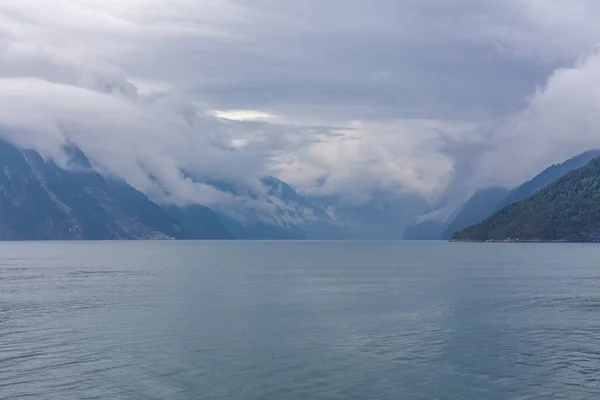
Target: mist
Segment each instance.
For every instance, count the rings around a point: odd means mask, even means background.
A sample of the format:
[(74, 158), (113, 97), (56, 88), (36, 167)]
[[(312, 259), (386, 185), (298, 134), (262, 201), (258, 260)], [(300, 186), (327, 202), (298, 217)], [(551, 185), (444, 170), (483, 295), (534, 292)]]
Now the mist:
[(299, 193), (309, 196), (337, 196), (348, 203), (365, 204), (381, 191), (397, 197), (419, 195), (426, 203), (451, 211), (478, 188), (499, 185), (512, 188), (549, 165), (600, 145), (597, 131), (600, 90), (600, 57), (595, 49), (600, 8), (595, 1), (575, 1), (566, 6), (545, 2), (499, 1), (495, 2), (461, 1), (451, 8), (444, 1), (382, 1), (373, 6), (357, 1), (330, 0), (325, 2), (144, 0), (128, 1), (62, 0), (5, 2), (0, 0), (0, 136), (60, 161), (62, 145), (73, 143), (80, 147), (104, 174), (117, 176), (159, 201), (178, 204), (199, 203), (220, 208), (271, 207), (257, 199), (241, 199), (202, 183), (206, 180), (226, 181), (261, 192), (260, 178), (274, 175), (291, 184)]

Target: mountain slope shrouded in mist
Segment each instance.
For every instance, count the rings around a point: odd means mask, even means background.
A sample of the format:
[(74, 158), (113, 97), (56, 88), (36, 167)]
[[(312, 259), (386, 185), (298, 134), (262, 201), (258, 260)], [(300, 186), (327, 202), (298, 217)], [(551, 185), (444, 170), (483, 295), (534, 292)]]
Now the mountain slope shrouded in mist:
[(234, 216), (225, 209), (216, 208), (224, 225), (233, 238), (249, 240), (293, 240), (306, 239), (312, 237), (309, 232), (317, 226), (329, 226), (334, 223), (327, 214), (318, 206), (305, 197), (300, 195), (286, 183), (274, 177), (266, 177), (260, 180), (263, 189), (260, 193), (255, 191), (237, 187), (233, 184), (221, 181), (209, 181), (209, 185), (221, 191), (232, 195), (239, 199), (250, 199), (258, 203), (249, 202), (247, 206), (235, 209)]
[(468, 241), (496, 241), (509, 240), (532, 241), (562, 241), (595, 242), (600, 241), (600, 158), (596, 158), (584, 167), (571, 171), (555, 182), (525, 199), (504, 208), (479, 224), (458, 232), (454, 234), (453, 239)]
[(334, 220), (325, 210), (334, 207), (335, 203), (302, 196), (286, 183), (274, 177), (265, 177), (260, 182), (262, 189), (253, 190), (223, 181), (209, 181), (208, 185), (233, 197), (234, 208), (225, 204), (210, 208), (200, 204), (177, 205), (169, 204), (158, 205), (121, 179), (105, 177), (96, 171), (87, 156), (74, 145), (64, 146), (63, 151), (68, 161), (64, 167), (51, 158), (45, 159), (35, 151), (20, 148), (6, 141), (0, 141), (0, 161), (3, 172), (0, 188), (2, 195), (0, 207), (0, 238), (6, 240), (100, 240), (123, 239), (271, 239), (334, 239), (392, 237), (399, 234), (395, 221), (406, 221), (407, 215), (403, 208), (393, 206), (384, 201), (380, 205), (344, 206), (337, 208), (339, 213)]
[(70, 169), (64, 169), (51, 159), (45, 160), (37, 152), (20, 149), (5, 140), (0, 143), (0, 240), (92, 240), (185, 238), (185, 232), (181, 225), (146, 196), (123, 181), (107, 179), (92, 169), (88, 159), (75, 147), (66, 148), (65, 152), (70, 159)]
[(226, 240), (235, 238), (231, 234), (225, 227), (221, 218), (216, 212), (209, 208), (198, 204), (183, 206), (166, 205), (162, 207), (167, 213), (180, 223), (184, 230), (185, 234), (185, 239), (192, 240)]
[(591, 150), (573, 157), (563, 162), (550, 166), (530, 180), (522, 184), (516, 188), (507, 192), (506, 190), (497, 188), (477, 192), (465, 205), (458, 216), (449, 226), (444, 235), (444, 239), (448, 239), (452, 238), (453, 234), (483, 221), (495, 212), (525, 199), (533, 195), (559, 179), (570, 172), (586, 165), (595, 158), (600, 157), (600, 150)]
[(408, 226), (404, 232), (403, 237), (404, 240), (440, 240), (444, 231), (446, 227), (446, 223), (438, 221), (420, 221), (422, 222), (414, 223)]
[(451, 222), (446, 226), (441, 239), (450, 239), (455, 232), (459, 231), (482, 221), (491, 215), (497, 210), (498, 206), (509, 193), (509, 190), (504, 188), (489, 188), (479, 190), (465, 203), (459, 212)]
[(600, 156), (600, 150), (590, 150), (569, 159), (561, 163), (553, 165), (544, 170), (529, 181), (512, 190), (497, 206), (497, 211), (507, 206), (518, 202), (532, 195), (555, 181), (571, 171), (584, 166), (594, 159)]
[(454, 233), (481, 222), (503, 208), (527, 198), (551, 184), (573, 170), (584, 166), (595, 158), (600, 156), (600, 150), (591, 150), (573, 157), (563, 162), (550, 166), (530, 180), (511, 190), (498, 187), (487, 188), (479, 190), (445, 222), (433, 220), (412, 223), (405, 232), (404, 239), (427, 240), (450, 239)]
[[(394, 197), (382, 192), (361, 204), (344, 203), (339, 198), (311, 197), (303, 196), (286, 183), (274, 177), (263, 178), (254, 186), (245, 186), (225, 181), (200, 182), (227, 196), (226, 202), (209, 206), (199, 204), (180, 205), (156, 203), (143, 193), (117, 177), (106, 177), (95, 170), (95, 165), (75, 144), (63, 146), (63, 154), (66, 161), (43, 157), (36, 151), (20, 148), (7, 141), (0, 141), (0, 240), (102, 240), (125, 239), (187, 239), (198, 240), (221, 239), (278, 240), (287, 239), (399, 239), (404, 232), (404, 239), (447, 239), (460, 230), (459, 238), (464, 238), (463, 232), (469, 232), (473, 239), (502, 237), (504, 233), (514, 235), (515, 231), (503, 228), (499, 231), (488, 227), (472, 230), (464, 228), (488, 219), (501, 205), (523, 197), (527, 200), (541, 193), (600, 153), (596, 151), (590, 151), (548, 168), (528, 182), (509, 192), (502, 188), (491, 188), (479, 190), (445, 222), (425, 219), (409, 226), (408, 221), (426, 212), (433, 212), (419, 196)], [(558, 226), (550, 227), (546, 219), (542, 230), (520, 231), (526, 239), (540, 234), (540, 239), (589, 240), (591, 225), (580, 227), (572, 221), (564, 221), (555, 215)], [(564, 187), (559, 194), (573, 202), (572, 208), (562, 201), (559, 205), (577, 218), (583, 218), (575, 208), (581, 206), (591, 215), (595, 215), (586, 202), (577, 202)], [(572, 223), (584, 233), (571, 235), (564, 227)], [(524, 226), (531, 222), (519, 215), (517, 225)]]

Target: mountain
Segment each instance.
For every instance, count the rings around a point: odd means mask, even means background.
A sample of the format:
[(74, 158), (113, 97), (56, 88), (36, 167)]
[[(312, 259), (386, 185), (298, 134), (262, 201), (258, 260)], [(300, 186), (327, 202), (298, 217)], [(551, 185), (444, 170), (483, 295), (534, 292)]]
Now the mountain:
[(600, 158), (596, 158), (584, 167), (571, 171), (553, 183), (524, 200), (506, 207), (481, 223), (454, 234), (453, 239), (470, 241), (507, 240), (535, 241), (539, 240), (548, 241), (600, 242)]
[(451, 222), (444, 227), (442, 239), (450, 239), (454, 233), (476, 224), (487, 218), (496, 212), (500, 203), (511, 193), (508, 189), (499, 187), (493, 187), (479, 190), (463, 205), (458, 213)]
[(376, 240), (391, 240), (402, 239), (404, 230), (410, 223), (414, 216), (422, 214), (427, 208), (426, 202), (418, 196), (408, 195), (401, 196), (383, 191), (379, 191), (372, 194), (368, 201), (357, 204), (333, 196), (311, 199), (331, 214), (334, 224), (328, 227), (319, 226), (321, 238), (330, 239)]
[(403, 234), (403, 240), (441, 240), (442, 234), (446, 228), (446, 223), (443, 221), (426, 221), (416, 222), (408, 226), (405, 230)]
[(530, 180), (510, 191), (503, 188), (490, 188), (477, 191), (462, 207), (456, 216), (445, 228), (442, 235), (442, 239), (450, 239), (454, 233), (481, 222), (496, 212), (507, 206), (518, 202), (532, 195), (555, 181), (571, 171), (586, 165), (595, 158), (600, 156), (600, 150), (592, 150), (578, 155), (567, 160), (559, 164), (552, 165)]
[(400, 198), (394, 194), (383, 191), (372, 193), (368, 202), (355, 203), (337, 196), (306, 196), (298, 193), (288, 184), (274, 177), (261, 178), (262, 189), (250, 189), (242, 185), (222, 180), (203, 179), (185, 170), (182, 175), (195, 182), (209, 185), (220, 191), (233, 195), (238, 205), (234, 208), (227, 204), (217, 205), (212, 208), (218, 213), (226, 228), (235, 239), (313, 239), (317, 240), (338, 239), (401, 239), (404, 229), (415, 215), (427, 209), (425, 201), (417, 195), (406, 195)]
[[(247, 240), (297, 240), (310, 238), (313, 231), (320, 231), (320, 226), (326, 227), (332, 224), (332, 220), (324, 210), (307, 198), (299, 194), (288, 184), (274, 177), (266, 177), (261, 180), (262, 190), (253, 190), (223, 181), (201, 181), (188, 174), (193, 180), (207, 184), (218, 190), (231, 194), (240, 202), (246, 205), (242, 207), (238, 206), (233, 211), (227, 207), (217, 206), (215, 209), (226, 230), (234, 239)], [(182, 211), (187, 212), (186, 207)]]
[(266, 198), (267, 202), (277, 207), (280, 218), (295, 225), (309, 225), (318, 222), (331, 222), (330, 217), (324, 209), (308, 198), (299, 194), (290, 186), (286, 183), (274, 177), (266, 177), (261, 180), (262, 184), (267, 188)]
[(547, 186), (571, 171), (582, 167), (586, 165), (595, 158), (600, 157), (600, 150), (591, 150), (578, 155), (567, 160), (562, 163), (553, 165), (549, 167), (529, 181), (512, 190), (498, 205), (497, 211), (507, 206), (518, 202), (528, 197)]
[(190, 240), (226, 240), (235, 238), (226, 228), (220, 216), (213, 210), (205, 206), (197, 204), (193, 204), (181, 207), (170, 205), (164, 206), (163, 209), (183, 227), (185, 233), (184, 238)]
[(430, 207), (413, 220), (411, 224), (406, 227), (403, 234), (403, 240), (441, 240), (444, 232), (447, 228), (449, 223), (455, 218), (461, 209), (460, 207), (456, 208), (453, 203), (447, 199), (433, 207)]
[(401, 198), (390, 193), (382, 192), (373, 193), (369, 201), (357, 204), (343, 200), (336, 196), (304, 196), (298, 193), (288, 184), (274, 177), (266, 177), (261, 180), (264, 190), (259, 193), (245, 190), (227, 182), (213, 181), (207, 183), (217, 189), (237, 196), (260, 200), (264, 204), (271, 205), (269, 214), (259, 209), (245, 208), (241, 217), (235, 218), (225, 209), (216, 208), (226, 228), (234, 238), (243, 239), (315, 239), (319, 240), (336, 239), (401, 239), (404, 228), (416, 213), (425, 210), (426, 204), (419, 196), (405, 196)]
[(242, 221), (231, 217), (225, 214), (220, 214), (221, 220), (227, 230), (231, 234), (234, 239), (241, 240), (302, 240), (307, 238), (301, 228), (295, 225), (281, 226), (273, 223), (256, 220), (250, 222)]
[(64, 148), (70, 160), (68, 169), (64, 169), (51, 160), (45, 160), (36, 151), (20, 149), (6, 141), (0, 140), (0, 217), (0, 240), (86, 240), (182, 238), (185, 234), (181, 225), (142, 193), (120, 180), (108, 180), (93, 170), (85, 155), (74, 147)]
[(415, 215), (426, 216), (428, 205), (417, 196), (405, 196), (401, 198), (385, 193), (374, 193), (367, 203), (353, 204), (335, 197), (309, 197), (301, 195), (285, 182), (273, 177), (263, 178), (258, 186), (249, 189), (227, 182), (204, 182), (219, 190), (234, 195), (231, 203), (217, 205), (214, 210), (198, 204), (181, 207), (170, 205), (159, 206), (122, 180), (107, 178), (96, 172), (87, 157), (75, 146), (65, 146), (64, 151), (68, 158), (66, 165), (42, 157), (34, 151), (20, 149), (5, 141), (0, 142), (0, 240), (63, 239), (229, 239), (431, 239), (448, 238), (455, 232), (483, 220), (505, 204), (511, 204), (535, 193), (573, 169), (600, 155), (600, 151), (590, 151), (547, 169), (533, 179), (507, 194), (505, 189), (494, 188), (481, 190), (444, 222), (420, 217), (419, 222), (411, 223)]

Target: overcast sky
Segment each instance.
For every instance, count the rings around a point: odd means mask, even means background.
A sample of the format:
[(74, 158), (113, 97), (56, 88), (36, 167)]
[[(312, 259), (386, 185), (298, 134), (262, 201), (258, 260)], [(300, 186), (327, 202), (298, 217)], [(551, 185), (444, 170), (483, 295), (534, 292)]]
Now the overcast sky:
[(209, 203), (225, 201), (221, 194), (183, 179), (182, 169), (201, 176), (255, 184), (256, 177), (276, 174), (304, 193), (368, 200), (369, 193), (380, 190), (401, 194), (414, 193), (432, 201), (447, 195), (492, 185), (517, 185), (552, 163), (600, 145), (600, 56), (595, 50), (600, 38), (600, 1), (594, 0), (372, 0), (0, 0), (0, 134), (22, 145), (33, 146), (51, 156), (66, 139), (76, 143), (108, 171), (121, 176), (140, 189), (151, 192), (156, 181), (179, 199)]

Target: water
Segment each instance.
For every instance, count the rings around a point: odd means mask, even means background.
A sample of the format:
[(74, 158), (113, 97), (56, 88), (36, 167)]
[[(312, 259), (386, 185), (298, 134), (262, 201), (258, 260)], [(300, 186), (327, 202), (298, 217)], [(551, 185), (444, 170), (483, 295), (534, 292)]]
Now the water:
[(510, 244), (275, 242), (126, 242), (118, 243), (0, 243), (0, 399), (274, 399), (281, 400), (330, 399), (580, 399), (600, 397), (600, 245)]

